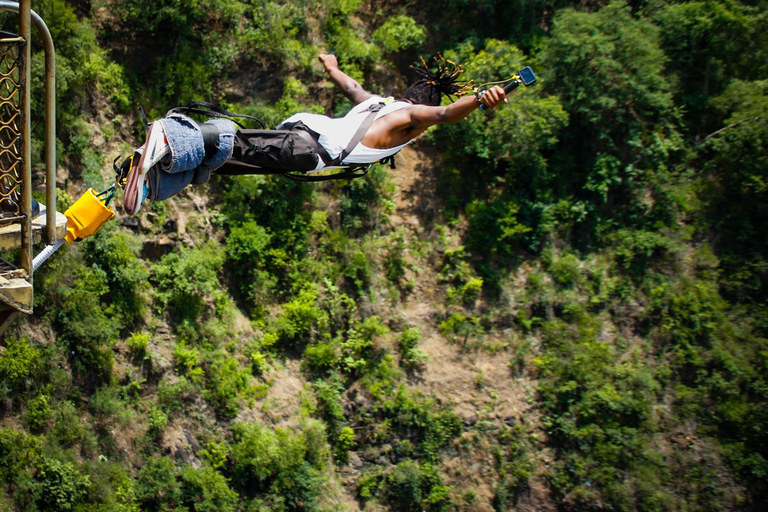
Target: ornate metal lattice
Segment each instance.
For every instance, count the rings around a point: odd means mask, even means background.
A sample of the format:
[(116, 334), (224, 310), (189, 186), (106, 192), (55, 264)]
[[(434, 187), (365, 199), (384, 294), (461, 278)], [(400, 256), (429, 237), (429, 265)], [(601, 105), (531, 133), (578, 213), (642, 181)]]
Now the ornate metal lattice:
[(0, 33), (0, 220), (7, 217), (17, 217), (20, 213), (20, 202), (22, 182), (21, 178), (22, 172), (21, 137), (22, 120), (21, 109), (21, 80), (23, 76), (23, 61), (22, 56), (23, 42), (19, 37), (12, 34)]

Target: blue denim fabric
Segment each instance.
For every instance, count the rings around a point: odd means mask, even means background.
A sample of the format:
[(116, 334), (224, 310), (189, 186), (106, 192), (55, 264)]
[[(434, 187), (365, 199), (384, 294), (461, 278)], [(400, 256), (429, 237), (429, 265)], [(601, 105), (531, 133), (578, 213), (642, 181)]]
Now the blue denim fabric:
[(203, 163), (205, 152), (202, 134), (197, 123), (188, 117), (181, 114), (173, 113), (161, 121), (172, 153), (162, 160), (160, 164), (152, 167), (148, 173), (149, 188), (148, 201), (161, 201), (172, 197), (191, 184), (202, 184), (207, 182), (212, 171), (224, 164), (232, 156), (236, 127), (232, 121), (225, 119), (216, 119), (205, 122), (217, 127), (219, 134), (218, 148), (216, 153)]
[(147, 174), (147, 179), (149, 183), (149, 192), (146, 198), (150, 201), (161, 201), (169, 198), (177, 194), (191, 183), (195, 173), (195, 169), (173, 173), (164, 171), (157, 165), (151, 168)]
[(164, 160), (162, 164), (163, 170), (170, 173), (177, 173), (193, 169), (201, 164), (205, 155), (203, 137), (198, 124), (193, 120), (185, 115), (174, 113), (161, 120), (171, 152), (171, 157), (169, 161)]

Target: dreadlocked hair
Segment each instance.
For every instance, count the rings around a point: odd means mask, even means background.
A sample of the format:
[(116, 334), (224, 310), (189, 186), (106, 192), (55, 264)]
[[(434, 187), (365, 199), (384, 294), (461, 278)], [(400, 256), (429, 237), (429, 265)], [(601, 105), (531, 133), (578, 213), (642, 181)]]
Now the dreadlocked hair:
[(471, 82), (460, 82), (456, 80), (464, 72), (463, 68), (452, 61), (445, 59), (439, 52), (434, 59), (437, 65), (437, 71), (431, 72), (427, 64), (421, 57), (423, 68), (411, 66), (421, 78), (409, 87), (402, 98), (416, 104), (421, 104), (433, 106), (439, 106), (441, 102), (441, 95), (445, 94), (454, 102), (454, 96), (461, 97), (471, 90), (472, 86)]

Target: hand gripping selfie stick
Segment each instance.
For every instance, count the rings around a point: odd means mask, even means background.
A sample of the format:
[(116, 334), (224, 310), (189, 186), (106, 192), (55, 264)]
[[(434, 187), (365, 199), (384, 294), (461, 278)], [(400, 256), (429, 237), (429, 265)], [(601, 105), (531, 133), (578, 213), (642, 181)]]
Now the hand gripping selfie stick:
[[(537, 82), (537, 77), (529, 66), (527, 66), (520, 70), (504, 88), (505, 94), (508, 95), (514, 90), (522, 84), (527, 87), (533, 85)], [(477, 99), (479, 103), (481, 96), (487, 91), (481, 91), (477, 93)], [(485, 105), (481, 104), (480, 107), (481, 110), (488, 110)]]

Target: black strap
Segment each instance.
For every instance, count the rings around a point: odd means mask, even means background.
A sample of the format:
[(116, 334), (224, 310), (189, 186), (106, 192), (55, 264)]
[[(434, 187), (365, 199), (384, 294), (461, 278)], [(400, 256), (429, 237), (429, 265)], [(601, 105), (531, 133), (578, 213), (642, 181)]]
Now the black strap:
[(167, 115), (173, 113), (191, 113), (205, 115), (211, 117), (224, 118), (229, 119), (242, 128), (244, 128), (244, 126), (233, 118), (241, 118), (248, 119), (258, 122), (262, 129), (266, 129), (265, 123), (259, 119), (253, 116), (242, 114), (232, 113), (216, 105), (206, 102), (195, 102), (188, 106), (184, 107), (176, 107), (168, 111)]
[(215, 125), (203, 123), (198, 125), (202, 134), (203, 138), (205, 155), (205, 159), (208, 159), (215, 155), (218, 149), (219, 139), (219, 130)]
[[(326, 166), (330, 166), (333, 161), (327, 151), (319, 142), (318, 138), (313, 137), (314, 142), (315, 141), (317, 153)], [(312, 136), (311, 134), (308, 135)]]
[(355, 134), (352, 138), (347, 146), (331, 164), (332, 165), (342, 165), (343, 160), (351, 153), (364, 137), (366, 133), (374, 121), (377, 113), (384, 107), (385, 103), (381, 102), (379, 103), (370, 105), (367, 110), (369, 114), (363, 121)]
[[(369, 169), (370, 165), (365, 166), (343, 167), (345, 168), (321, 170), (315, 173), (307, 173), (296, 171), (289, 171), (257, 166), (232, 159), (230, 159), (221, 167), (213, 171), (217, 174), (222, 175), (280, 175), (295, 181), (306, 182), (319, 182), (338, 179), (350, 179), (365, 176)], [(320, 174), (329, 171), (334, 171), (328, 174)]]
[(392, 169), (396, 169), (395, 158), (395, 157), (397, 153), (394, 154), (383, 158), (379, 161), (380, 164), (385, 165), (389, 165), (391, 170)]
[(139, 113), (143, 123), (146, 129), (148, 129), (150, 124), (148, 121), (146, 114), (142, 106), (140, 104), (139, 106)]
[(352, 167), (346, 167), (335, 169), (328, 169), (332, 171), (338, 171), (331, 174), (298, 173), (290, 171), (284, 171), (280, 174), (295, 181), (306, 182), (319, 182), (338, 179), (352, 179), (365, 176), (372, 165), (357, 165)]

